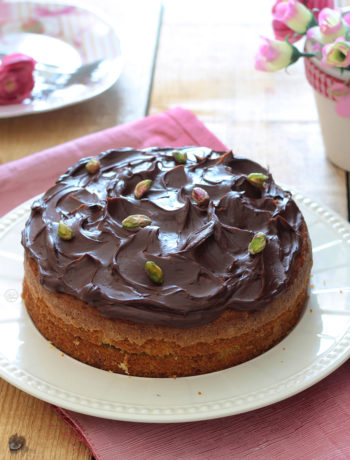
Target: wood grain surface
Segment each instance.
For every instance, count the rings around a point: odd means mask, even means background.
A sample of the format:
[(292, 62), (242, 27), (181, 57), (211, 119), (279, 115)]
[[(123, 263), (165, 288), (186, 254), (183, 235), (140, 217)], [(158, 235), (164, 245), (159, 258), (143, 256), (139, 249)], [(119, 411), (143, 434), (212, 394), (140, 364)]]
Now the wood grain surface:
[[(247, 156), (269, 166), (276, 180), (332, 208), (346, 218), (347, 210), (345, 173), (327, 161), (324, 150), (312, 91), (305, 79), (302, 61), (289, 70), (271, 74), (260, 73), (254, 70), (254, 58), (260, 35), (272, 36), (270, 25), (272, 0), (252, 0), (248, 3), (228, 0), (205, 1), (189, 0), (166, 1), (149, 112), (155, 113), (180, 105), (193, 111), (234, 152)], [(95, 99), (72, 107), (45, 114), (0, 121), (0, 162), (6, 162), (82, 135), (142, 117), (147, 109), (155, 41), (157, 33), (158, 9), (157, 3), (140, 1), (118, 2), (111, 0), (100, 0), (99, 5), (116, 23), (125, 41), (125, 55), (127, 60), (123, 76), (113, 88)], [(89, 459), (88, 450), (74, 438), (71, 431), (53, 412), (50, 406), (16, 389), (0, 379), (0, 459), (15, 458), (8, 452), (8, 437), (16, 432), (26, 437), (27, 447), (15, 456), (26, 459)], [(94, 4), (93, 0), (88, 0), (86, 4)]]
[[(161, 14), (161, 3), (157, 0), (146, 2), (139, 0), (131, 0), (127, 2), (116, 2), (112, 0), (99, 0), (98, 7), (108, 15), (110, 21), (115, 24), (122, 41), (125, 65), (121, 78), (111, 89), (93, 100), (52, 112), (9, 119), (0, 119), (0, 163), (18, 159), (35, 152), (86, 134), (107, 128), (112, 126), (141, 118), (146, 114), (148, 108)], [(79, 460), (91, 458), (90, 452), (76, 437), (71, 429), (56, 414), (49, 405), (19, 390), (0, 379), (0, 460), (16, 458), (46, 460)], [(16, 453), (10, 453), (8, 443), (10, 436), (16, 433), (26, 438), (26, 446)], [(96, 8), (96, 3), (92, 0), (85, 0), (84, 5)]]
[(112, 0), (101, 0), (97, 3), (93, 0), (85, 0), (84, 5), (94, 9), (99, 8), (115, 26), (122, 43), (122, 50), (125, 62), (121, 77), (115, 85), (103, 94), (91, 100), (55, 111), (10, 119), (0, 119), (0, 163), (7, 162), (93, 132), (99, 131), (112, 126), (141, 118), (147, 113), (149, 98), (160, 16), (160, 0), (153, 0), (145, 2), (141, 0), (129, 0), (125, 2), (116, 2)]
[(288, 70), (275, 73), (262, 73), (254, 70), (254, 56), (259, 45), (259, 35), (273, 37), (271, 27), (271, 8), (273, 1), (251, 1), (248, 9), (246, 2), (233, 2), (229, 0), (221, 0), (214, 2), (201, 2), (201, 7), (197, 1), (178, 0), (166, 4), (151, 103), (151, 113), (158, 112), (173, 106), (180, 105), (191, 110), (235, 153), (250, 157), (269, 167), (275, 180), (331, 207), (343, 216), (347, 217), (345, 173), (328, 162), (325, 156), (313, 93), (305, 78), (302, 60)]

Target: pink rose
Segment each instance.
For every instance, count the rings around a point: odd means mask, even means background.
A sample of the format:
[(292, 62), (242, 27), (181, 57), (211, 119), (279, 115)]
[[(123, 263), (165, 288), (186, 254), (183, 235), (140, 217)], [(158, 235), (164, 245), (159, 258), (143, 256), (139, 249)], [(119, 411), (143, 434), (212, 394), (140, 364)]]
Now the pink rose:
[(1, 62), (0, 69), (0, 104), (5, 105), (18, 103), (29, 97), (34, 86), (34, 82), (33, 73), (36, 61), (30, 57), (20, 53), (16, 53), (4, 57)]
[(322, 49), (322, 54), (323, 56), (322, 60), (322, 64), (327, 67), (337, 67), (344, 68), (349, 67), (350, 63), (350, 43), (343, 38), (341, 36), (334, 41), (336, 42), (329, 44), (325, 45)]
[(340, 10), (333, 10), (329, 8), (323, 8), (320, 13), (318, 18), (319, 26), (311, 27), (307, 32), (307, 37), (311, 39), (319, 42), (323, 44), (328, 44), (332, 43), (339, 37), (345, 37), (348, 31), (348, 27), (344, 21)]
[(286, 1), (281, 1), (275, 5), (274, 19), (278, 20), (282, 22), (288, 27), (295, 32), (299, 34), (305, 34), (311, 23), (315, 22), (312, 12), (301, 3), (297, 0), (288, 0)]
[(293, 61), (293, 52), (294, 48), (291, 44), (281, 41), (271, 40), (261, 36), (262, 42), (258, 52), (255, 57), (255, 69), (261, 71), (272, 72), (277, 71), (290, 65)]
[[(274, 19), (272, 25), (276, 39), (280, 40), (284, 40), (288, 35), (288, 40), (292, 43), (298, 41), (303, 35), (296, 35), (295, 31), (288, 27), (284, 22)], [(311, 10), (316, 9), (320, 10), (327, 7), (334, 8), (334, 0), (297, 0)], [(276, 12), (276, 7), (281, 3), (287, 0), (276, 0), (275, 4), (272, 10), (274, 16)], [(316, 11), (315, 15), (317, 21), (318, 16)]]

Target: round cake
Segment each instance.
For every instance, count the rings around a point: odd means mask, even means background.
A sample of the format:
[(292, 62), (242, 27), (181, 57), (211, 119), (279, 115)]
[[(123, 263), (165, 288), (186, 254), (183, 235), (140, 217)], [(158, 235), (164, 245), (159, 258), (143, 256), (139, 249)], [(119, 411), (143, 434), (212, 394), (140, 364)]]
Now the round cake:
[(23, 298), (28, 312), (37, 328), (53, 345), (78, 360), (101, 369), (129, 375), (155, 377), (189, 376), (221, 370), (254, 358), (281, 341), (297, 323), (306, 300), (312, 261), (311, 245), (306, 224), (290, 193), (277, 186), (268, 170), (248, 159), (236, 156), (231, 152), (216, 152), (207, 148), (187, 147), (178, 149), (164, 148), (110, 150), (96, 157), (82, 159), (69, 169), (41, 199), (33, 203), (31, 213), (22, 235), (22, 243), (25, 249), (25, 272), (23, 286)]

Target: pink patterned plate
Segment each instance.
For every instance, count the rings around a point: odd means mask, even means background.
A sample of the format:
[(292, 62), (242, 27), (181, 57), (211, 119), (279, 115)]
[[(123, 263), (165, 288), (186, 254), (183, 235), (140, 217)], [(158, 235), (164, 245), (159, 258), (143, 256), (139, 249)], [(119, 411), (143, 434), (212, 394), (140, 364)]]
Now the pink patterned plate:
[[(112, 86), (118, 78), (122, 69), (122, 57), (120, 41), (114, 27), (100, 15), (76, 5), (65, 3), (46, 3), (39, 0), (33, 1), (16, 1), (6, 0), (0, 3), (0, 55), (19, 52), (32, 56), (40, 64), (35, 74), (35, 86), (31, 98), (25, 99), (22, 103), (13, 105), (0, 105), (0, 118), (5, 118), (49, 111), (90, 99), (100, 94)], [(90, 64), (93, 71), (89, 73), (82, 73), (83, 78), (59, 79), (54, 78), (55, 69), (59, 73), (68, 73)], [(62, 85), (62, 81), (69, 82)]]

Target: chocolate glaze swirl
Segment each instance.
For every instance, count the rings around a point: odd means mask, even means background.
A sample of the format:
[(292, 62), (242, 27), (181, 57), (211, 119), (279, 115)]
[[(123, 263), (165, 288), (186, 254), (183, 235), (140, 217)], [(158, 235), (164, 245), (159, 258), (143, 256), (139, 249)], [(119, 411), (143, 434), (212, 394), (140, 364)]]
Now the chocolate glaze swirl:
[[(42, 198), (33, 204), (31, 214), (23, 232), (22, 241), (28, 255), (38, 263), (41, 284), (50, 291), (67, 293), (86, 302), (107, 317), (184, 328), (205, 324), (215, 319), (226, 309), (251, 311), (263, 308), (281, 294), (290, 281), (293, 263), (301, 248), (301, 229), (303, 218), (289, 192), (284, 191), (275, 184), (270, 173), (255, 162), (234, 155), (230, 152), (214, 152), (208, 148), (190, 148), (186, 149), (188, 156), (186, 165), (176, 165), (172, 155), (173, 148), (139, 150), (127, 149), (106, 151), (99, 156), (101, 167), (97, 174), (89, 174), (85, 167), (89, 159), (83, 159), (70, 168)], [(127, 229), (122, 226), (123, 219), (132, 214), (143, 214), (151, 218), (153, 224), (143, 228)], [(153, 284), (145, 273), (144, 267), (147, 260), (152, 260), (163, 269), (164, 281), (162, 285)], [(263, 232), (268, 236), (264, 252), (251, 256), (248, 251), (248, 245), (256, 232)], [(210, 198), (209, 206), (203, 210), (192, 200), (191, 195), (194, 185), (206, 190)], [(135, 199), (133, 193), (135, 185), (146, 178), (153, 181), (150, 191), (140, 200)], [(58, 223), (61, 218), (73, 229), (74, 239), (65, 242), (57, 236)], [(262, 188), (253, 185), (246, 179), (250, 172), (264, 173), (269, 177)]]

